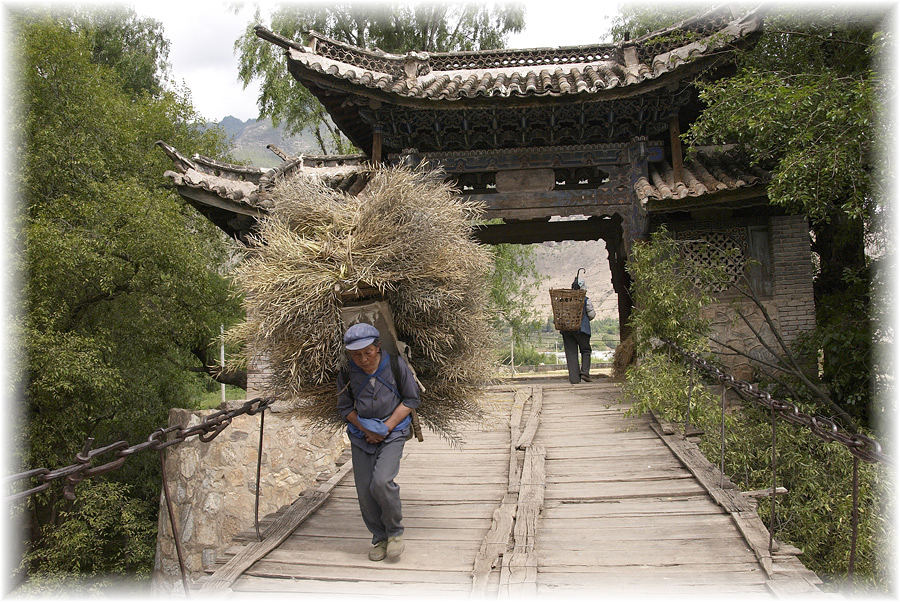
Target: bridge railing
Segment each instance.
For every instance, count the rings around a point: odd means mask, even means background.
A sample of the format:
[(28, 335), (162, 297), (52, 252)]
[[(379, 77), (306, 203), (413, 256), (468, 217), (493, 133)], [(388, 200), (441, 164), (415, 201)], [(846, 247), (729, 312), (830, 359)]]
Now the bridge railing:
[(853, 458), (852, 489), (851, 538), (848, 573), (852, 577), (855, 568), (859, 525), (859, 462), (893, 464), (892, 459), (883, 453), (881, 445), (869, 436), (859, 433), (849, 433), (827, 417), (810, 415), (800, 410), (796, 404), (774, 398), (769, 393), (759, 390), (755, 384), (737, 379), (698, 354), (684, 349), (671, 341), (655, 339), (650, 344), (656, 348), (664, 347), (681, 356), (689, 368), (689, 384), (686, 401), (685, 424), (685, 434), (690, 432), (691, 399), (698, 371), (715, 381), (722, 386), (720, 433), (721, 442), (720, 453), (720, 471), (724, 479), (725, 469), (725, 420), (726, 390), (731, 389), (739, 393), (742, 398), (751, 401), (768, 410), (771, 418), (771, 462), (772, 478), (770, 495), (771, 505), (769, 532), (769, 552), (773, 550), (775, 527), (775, 497), (777, 493), (777, 421), (781, 419), (796, 426), (808, 429), (812, 434), (825, 442), (836, 442), (844, 446)]
[[(204, 443), (210, 442), (231, 424), (236, 416), (260, 414), (260, 430), (255, 493), (255, 522), (257, 537), (260, 538), (259, 523), (259, 496), (265, 411), (275, 400), (271, 398), (254, 398), (233, 409), (214, 412), (198, 424), (185, 428), (176, 425), (160, 428), (152, 432), (145, 441), (132, 445), (123, 440), (97, 448), (93, 448), (94, 438), (90, 437), (86, 440), (80, 453), (76, 454), (74, 463), (57, 469), (38, 468), (8, 476), (5, 480), (7, 485), (14, 486), (19, 483), (28, 483), (28, 489), (6, 496), (6, 502), (10, 503), (24, 499), (47, 489), (57, 480), (64, 479), (63, 496), (70, 501), (75, 499), (75, 485), (82, 481), (120, 468), (131, 455), (149, 449), (159, 452), (160, 456), (163, 493), (172, 530), (185, 595), (190, 596), (180, 540), (171, 502), (165, 465), (165, 451), (168, 447), (181, 443), (194, 436)], [(95, 464), (95, 458), (111, 453), (113, 457), (101, 464)]]

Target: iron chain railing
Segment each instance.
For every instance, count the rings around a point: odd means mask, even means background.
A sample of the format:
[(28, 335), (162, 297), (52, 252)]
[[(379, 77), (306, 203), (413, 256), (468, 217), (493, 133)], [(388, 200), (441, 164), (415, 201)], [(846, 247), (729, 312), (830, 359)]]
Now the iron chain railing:
[[(75, 486), (83, 480), (112, 471), (121, 467), (130, 456), (147, 449), (159, 451), (163, 491), (174, 539), (185, 594), (189, 595), (188, 586), (179, 536), (172, 508), (165, 468), (165, 450), (194, 436), (204, 443), (212, 441), (238, 416), (261, 414), (256, 488), (255, 517), (256, 530), (259, 538), (259, 520), (258, 515), (264, 412), (275, 400), (271, 398), (255, 398), (244, 403), (238, 408), (217, 411), (196, 425), (185, 428), (178, 426), (171, 426), (154, 430), (145, 441), (131, 446), (127, 441), (121, 440), (99, 448), (93, 449), (94, 438), (90, 437), (85, 441), (82, 451), (75, 456), (76, 462), (67, 466), (55, 469), (39, 468), (11, 475), (4, 480), (9, 485), (24, 481), (32, 483), (36, 480), (39, 484), (6, 497), (8, 504), (46, 490), (56, 481), (64, 478), (63, 496), (70, 501), (75, 499)], [(105, 454), (112, 454), (113, 458), (97, 466), (92, 465), (94, 459)]]
[(892, 465), (892, 459), (883, 453), (881, 445), (872, 438), (860, 433), (850, 433), (840, 428), (836, 422), (827, 417), (811, 415), (803, 412), (793, 403), (773, 398), (769, 393), (759, 390), (755, 384), (740, 380), (727, 373), (698, 354), (684, 349), (671, 341), (655, 339), (650, 343), (657, 348), (664, 345), (687, 360), (689, 367), (689, 383), (684, 433), (689, 434), (690, 424), (691, 397), (695, 378), (695, 366), (722, 385), (722, 410), (720, 462), (720, 470), (724, 476), (725, 435), (724, 430), (725, 393), (728, 388), (738, 391), (744, 399), (748, 399), (768, 409), (771, 417), (772, 446), (772, 477), (769, 551), (773, 548), (775, 524), (775, 500), (777, 480), (776, 429), (777, 417), (792, 424), (806, 427), (812, 434), (826, 442), (837, 442), (844, 446), (853, 457), (851, 536), (851, 546), (848, 572), (852, 576), (854, 572), (858, 534), (859, 475), (859, 461)]

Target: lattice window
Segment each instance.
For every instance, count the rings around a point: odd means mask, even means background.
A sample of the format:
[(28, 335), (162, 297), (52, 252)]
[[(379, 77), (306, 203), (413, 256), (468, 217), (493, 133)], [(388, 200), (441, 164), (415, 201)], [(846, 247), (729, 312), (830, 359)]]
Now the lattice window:
[[(746, 227), (738, 227), (721, 230), (687, 230), (676, 233), (673, 238), (681, 242), (680, 247), (685, 258), (696, 265), (702, 267), (723, 266), (726, 273), (726, 282), (717, 285), (712, 287), (714, 292), (723, 292), (735, 284), (743, 273), (748, 254), (748, 240)], [(694, 284), (700, 286), (706, 284), (696, 275), (692, 275)]]

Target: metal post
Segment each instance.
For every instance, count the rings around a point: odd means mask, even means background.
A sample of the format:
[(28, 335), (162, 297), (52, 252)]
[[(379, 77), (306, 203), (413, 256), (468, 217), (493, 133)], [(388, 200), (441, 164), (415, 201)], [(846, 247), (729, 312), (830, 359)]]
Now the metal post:
[(690, 423), (691, 401), (692, 391), (694, 383), (694, 366), (693, 362), (690, 362), (689, 371), (689, 386), (687, 398), (687, 409), (685, 419), (684, 434), (687, 435), (690, 430)]
[(258, 457), (255, 494), (255, 527), (258, 541), (262, 541), (259, 526), (259, 509), (260, 487), (261, 463), (262, 458), (263, 440), (265, 409), (264, 407), (260, 412), (260, 427), (259, 436)]
[(721, 440), (720, 451), (720, 487), (724, 489), (724, 467), (725, 445), (725, 412), (726, 392), (727, 388), (724, 382), (722, 386), (721, 407), (720, 436)]
[(511, 354), (510, 358), (511, 372), (512, 376), (515, 376), (514, 351), (514, 343), (513, 328), (510, 324), (510, 354)]
[(776, 434), (776, 415), (774, 401), (770, 407), (771, 411), (771, 428), (772, 438), (771, 447), (772, 481), (770, 513), (770, 518), (769, 531), (770, 535), (769, 540), (769, 552), (772, 553), (774, 545), (774, 538), (776, 505), (777, 466), (776, 443), (777, 445)]
[[(224, 332), (224, 325), (220, 324), (221, 343), (220, 344), (220, 364), (223, 371), (225, 367), (225, 355)], [(220, 387), (221, 393), (221, 402), (224, 404), (226, 401), (226, 387), (225, 383), (221, 383)]]
[(168, 485), (165, 464), (165, 448), (159, 449), (161, 465), (161, 474), (163, 487), (163, 491), (171, 526), (178, 561), (185, 594), (186, 598), (190, 596), (184, 563), (180, 539), (173, 511)]
[(854, 455), (853, 460), (852, 500), (852, 516), (851, 520), (852, 528), (850, 556), (849, 563), (848, 574), (851, 580), (854, 574), (858, 531), (858, 501), (859, 479), (859, 458)]

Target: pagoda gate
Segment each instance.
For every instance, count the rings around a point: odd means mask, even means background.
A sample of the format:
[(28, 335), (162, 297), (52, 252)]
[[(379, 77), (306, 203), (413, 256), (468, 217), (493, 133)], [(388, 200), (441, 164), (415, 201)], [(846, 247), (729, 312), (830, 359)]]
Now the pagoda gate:
[[(789, 339), (813, 325), (809, 239), (805, 216), (788, 216), (767, 203), (768, 174), (747, 164), (729, 147), (703, 148), (686, 158), (679, 137), (703, 109), (693, 80), (723, 77), (733, 71), (732, 49), (753, 42), (763, 23), (757, 12), (737, 15), (727, 5), (644, 37), (619, 43), (569, 47), (439, 53), (411, 52), (401, 55), (350, 46), (311, 31), (303, 41), (290, 40), (258, 25), (257, 36), (284, 49), (288, 71), (320, 101), (336, 125), (363, 154), (355, 156), (283, 157), (284, 164), (272, 170), (232, 166), (202, 157), (187, 158), (161, 142), (177, 169), (166, 172), (183, 196), (227, 232), (241, 238), (267, 210), (267, 193), (275, 179), (299, 170), (318, 173), (341, 189), (354, 193), (364, 188), (372, 164), (425, 163), (442, 169), (465, 197), (485, 203), (486, 218), (500, 222), (478, 227), (473, 236), (485, 243), (529, 243), (570, 240), (605, 240), (624, 340), (631, 303), (626, 261), (632, 244), (663, 224), (675, 235), (740, 249), (740, 256), (756, 258), (751, 276), (756, 291), (770, 303)], [(697, 246), (698, 258), (709, 252)]]

